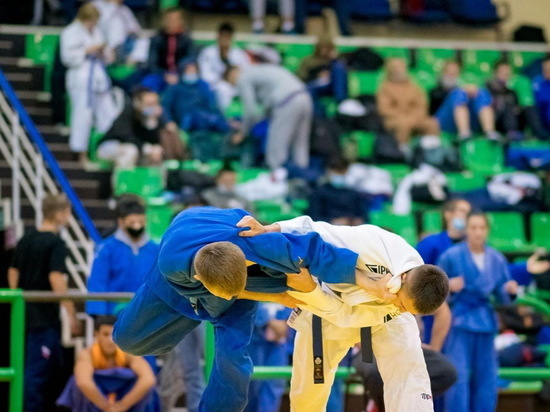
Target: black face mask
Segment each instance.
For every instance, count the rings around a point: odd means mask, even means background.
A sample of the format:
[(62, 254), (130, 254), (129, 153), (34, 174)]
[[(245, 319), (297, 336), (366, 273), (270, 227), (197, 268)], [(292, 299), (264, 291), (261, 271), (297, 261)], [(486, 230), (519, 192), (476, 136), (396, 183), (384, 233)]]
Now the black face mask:
[(129, 228), (126, 228), (127, 233), (134, 239), (139, 239), (143, 234), (145, 230), (144, 226), (137, 229), (128, 227)]

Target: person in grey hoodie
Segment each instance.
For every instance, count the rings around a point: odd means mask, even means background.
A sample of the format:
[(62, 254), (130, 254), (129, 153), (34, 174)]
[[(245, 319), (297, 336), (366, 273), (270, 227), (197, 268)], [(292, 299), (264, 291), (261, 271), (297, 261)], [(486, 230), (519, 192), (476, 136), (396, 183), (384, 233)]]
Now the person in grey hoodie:
[(309, 165), (309, 143), (313, 109), (312, 101), (304, 83), (292, 73), (283, 67), (271, 64), (258, 64), (242, 69), (235, 67), (229, 67), (224, 75), (225, 80), (236, 86), (243, 105), (243, 118), (240, 139), (244, 139), (254, 125), (264, 117), (268, 117), (269, 123), (266, 152), (266, 162), (269, 168), (273, 170), (283, 166), (290, 158), (295, 165), (304, 168)]

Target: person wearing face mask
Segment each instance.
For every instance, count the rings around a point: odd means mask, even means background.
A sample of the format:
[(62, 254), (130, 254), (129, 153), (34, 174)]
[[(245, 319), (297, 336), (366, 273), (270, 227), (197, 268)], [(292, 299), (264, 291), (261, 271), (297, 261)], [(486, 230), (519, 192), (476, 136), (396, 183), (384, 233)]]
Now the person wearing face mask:
[(448, 61), (443, 68), (442, 74), (438, 84), (430, 93), (430, 111), (437, 119), (442, 130), (451, 133), (457, 133), (460, 141), (466, 140), (472, 137), (473, 132), (480, 131), (484, 133), (488, 139), (498, 141), (501, 135), (495, 130), (495, 115), (492, 105), (492, 97), (488, 90), (471, 84), (460, 85), (460, 65), (454, 61)]
[(218, 107), (215, 96), (208, 83), (201, 79), (196, 61), (193, 57), (180, 62), (180, 79), (178, 83), (169, 87), (166, 91), (163, 100), (163, 105), (168, 122), (168, 127), (174, 130), (178, 128), (190, 132), (199, 130), (204, 131), (227, 133), (231, 128)]
[[(122, 198), (116, 208), (117, 224), (117, 229), (114, 234), (105, 239), (97, 248), (88, 283), (88, 291), (93, 292), (136, 292), (155, 263), (159, 249), (158, 245), (150, 239), (145, 230), (146, 219), (145, 214), (145, 208), (138, 197), (127, 196)], [(86, 306), (87, 313), (91, 315), (114, 315), (117, 302), (88, 302)]]
[(446, 411), (453, 412), (493, 411), (496, 409), (497, 393), (498, 363), (495, 348), (494, 337), (498, 330), (498, 322), (492, 301), (494, 297), (499, 304), (510, 304), (510, 295), (516, 295), (518, 285), (510, 276), (506, 259), (501, 253), (486, 245), (490, 227), (487, 218), (483, 213), (475, 212), (469, 214), (466, 220), (466, 236), (465, 241), (449, 249), (439, 258), (438, 265), (448, 274), (451, 294), (449, 301), (453, 317), (449, 336), (443, 349), (458, 371), (458, 380), (447, 392), (445, 396)]
[(206, 201), (208, 205), (223, 209), (240, 208), (247, 210), (252, 213), (254, 213), (253, 205), (248, 201), (240, 196), (235, 192), (235, 188), (237, 177), (236, 172), (228, 166), (224, 166), (216, 175), (216, 187), (207, 189), (200, 194)]
[(328, 182), (320, 186), (314, 190), (309, 200), (310, 204), (308, 214), (314, 220), (325, 221), (333, 224), (354, 226), (363, 224), (367, 215), (366, 202), (361, 196), (359, 192), (346, 185), (346, 175), (349, 165), (347, 161), (343, 159), (336, 159), (329, 164), (327, 176)]
[(127, 105), (98, 144), (97, 154), (99, 159), (111, 162), (118, 168), (133, 168), (139, 163), (146, 165), (160, 165), (164, 159), (173, 159), (182, 160), (185, 156), (185, 149), (177, 133), (167, 128), (163, 116), (163, 109), (159, 102), (159, 95), (150, 89), (140, 88), (134, 91), (132, 102)]
[(401, 149), (406, 153), (411, 137), (416, 133), (426, 136), (439, 136), (439, 127), (435, 118), (429, 116), (427, 100), (425, 94), (409, 77), (405, 60), (391, 57), (386, 64), (386, 78), (380, 87), (376, 95), (377, 110), (383, 120), (385, 129), (393, 133)]

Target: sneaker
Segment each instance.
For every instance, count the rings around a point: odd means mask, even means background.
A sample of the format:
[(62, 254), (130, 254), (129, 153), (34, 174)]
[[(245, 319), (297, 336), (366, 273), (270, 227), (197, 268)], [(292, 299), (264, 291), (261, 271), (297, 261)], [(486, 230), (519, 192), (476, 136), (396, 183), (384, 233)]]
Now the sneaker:
[(490, 132), (486, 132), (485, 136), (486, 134), (487, 139), (498, 142), (499, 140), (500, 142), (502, 138), (501, 134), (496, 131), (488, 131)]

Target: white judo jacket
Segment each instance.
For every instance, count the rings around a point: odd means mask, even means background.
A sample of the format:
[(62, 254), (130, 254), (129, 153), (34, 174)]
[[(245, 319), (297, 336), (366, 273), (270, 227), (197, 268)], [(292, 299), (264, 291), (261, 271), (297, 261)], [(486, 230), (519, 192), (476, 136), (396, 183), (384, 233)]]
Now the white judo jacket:
[[(338, 365), (351, 346), (360, 341), (360, 328), (372, 325), (372, 346), (379, 370), (384, 382), (385, 407), (388, 412), (433, 412), (430, 382), (421, 347), (420, 334), (414, 315), (407, 313), (401, 313), (395, 305), (377, 302), (377, 298), (355, 285), (343, 284), (325, 284), (309, 293), (288, 292), (293, 296), (307, 304), (299, 307), (304, 310), (293, 312), (288, 324), (297, 331), (294, 352), (293, 372), (290, 395), (292, 412), (321, 412), (325, 410), (330, 390)], [(315, 222), (306, 215), (288, 221), (278, 222), (283, 233), (305, 234), (313, 231), (319, 233), (323, 240), (335, 246), (349, 249), (359, 254), (358, 268), (380, 276), (390, 273), (395, 276), (423, 264), (423, 260), (413, 247), (400, 237), (373, 225), (364, 225), (356, 227), (334, 226), (324, 222)], [(325, 360), (325, 384), (315, 385), (312, 378), (313, 362), (311, 327), (312, 313), (322, 318), (323, 338), (323, 353)]]

